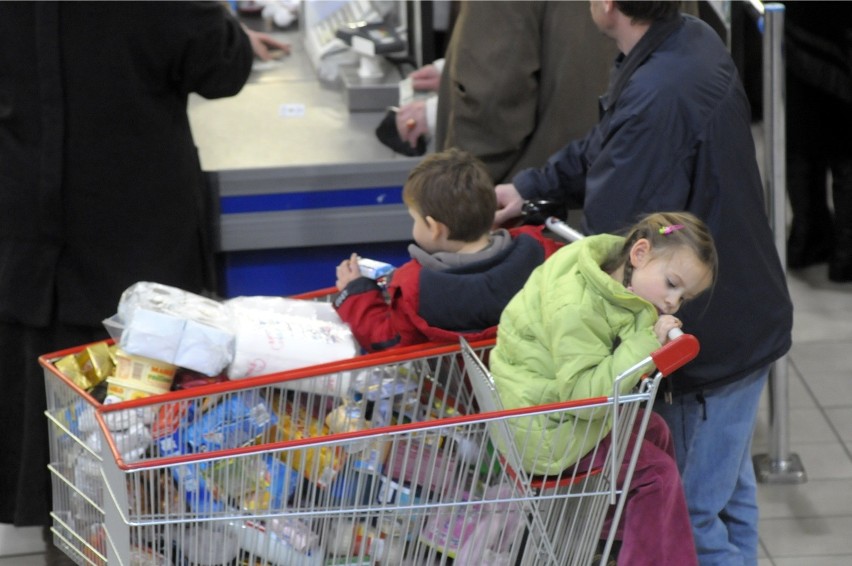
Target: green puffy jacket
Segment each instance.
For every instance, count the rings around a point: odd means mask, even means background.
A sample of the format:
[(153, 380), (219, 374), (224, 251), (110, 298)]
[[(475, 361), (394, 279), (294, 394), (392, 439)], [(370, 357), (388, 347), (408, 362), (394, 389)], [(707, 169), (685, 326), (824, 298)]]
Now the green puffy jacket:
[[(509, 303), (501, 316), (496, 347), (490, 355), (490, 368), (503, 405), (507, 409), (611, 395), (615, 377), (659, 348), (660, 344), (652, 328), (659, 315), (651, 303), (626, 290), (624, 286), (599, 267), (609, 253), (623, 246), (623, 237), (604, 234), (588, 237), (563, 248), (534, 271), (523, 288)], [(573, 412), (562, 420), (545, 415), (511, 420), (510, 424), (526, 471), (537, 474), (555, 474), (573, 465), (593, 448), (602, 430), (607, 433), (612, 424), (603, 418), (603, 409)], [(639, 374), (625, 381), (622, 392), (629, 392), (638, 382)]]

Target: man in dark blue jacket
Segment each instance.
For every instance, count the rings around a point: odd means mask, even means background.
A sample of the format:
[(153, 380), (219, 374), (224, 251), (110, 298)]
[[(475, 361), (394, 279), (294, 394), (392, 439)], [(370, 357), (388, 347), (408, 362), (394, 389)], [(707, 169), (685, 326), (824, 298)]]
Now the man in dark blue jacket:
[(701, 565), (756, 564), (758, 512), (750, 443), (759, 400), (771, 363), (785, 354), (791, 345), (792, 306), (766, 212), (750, 126), (750, 108), (732, 60), (717, 34), (703, 22), (679, 13), (676, 2), (627, 2), (592, 0), (591, 15), (601, 31), (615, 41), (620, 51), (607, 93), (600, 99), (601, 122), (585, 136), (554, 154), (543, 168), (521, 171), (510, 183), (496, 188), (501, 209), (495, 218), (499, 224), (518, 214), (524, 199), (552, 198), (583, 208), (585, 233), (617, 232), (632, 223), (640, 214), (663, 210), (688, 210), (703, 219), (712, 230), (720, 258), (719, 278), (713, 291), (681, 309), (683, 323), (701, 342), (702, 354), (674, 377), (674, 404), (658, 403), (657, 408), (672, 427)]

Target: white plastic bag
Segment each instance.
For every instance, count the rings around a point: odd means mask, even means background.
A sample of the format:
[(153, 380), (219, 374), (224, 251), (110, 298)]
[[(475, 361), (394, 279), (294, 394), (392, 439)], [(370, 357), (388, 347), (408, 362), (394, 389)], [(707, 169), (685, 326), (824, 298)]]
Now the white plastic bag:
[(222, 303), (180, 289), (157, 283), (139, 282), (130, 287), (121, 295), (116, 318), (123, 327), (118, 345), (128, 353), (156, 359), (213, 376), (218, 374), (233, 360), (234, 336), (230, 323), (228, 311)]
[[(226, 302), (236, 337), (233, 360), (228, 370), (229, 379), (238, 379), (279, 372), (354, 357), (358, 352), (358, 346), (350, 329), (339, 317), (330, 304), (279, 297), (237, 297)], [(316, 383), (311, 380), (297, 380), (289, 383), (283, 383), (281, 387), (316, 389), (326, 392), (331, 386), (337, 391), (341, 384)]]

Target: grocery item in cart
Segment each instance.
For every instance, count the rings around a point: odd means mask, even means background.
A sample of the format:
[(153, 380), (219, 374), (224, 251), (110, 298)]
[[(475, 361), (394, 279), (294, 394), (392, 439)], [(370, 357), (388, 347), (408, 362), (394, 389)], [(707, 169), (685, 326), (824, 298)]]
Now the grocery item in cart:
[(250, 444), (277, 422), (278, 418), (269, 408), (265, 401), (255, 391), (247, 391), (239, 394), (226, 397), (223, 401), (209, 408), (187, 426), (185, 440), (189, 451), (195, 453), (234, 448)]
[(72, 380), (76, 385), (85, 390), (90, 390), (105, 380), (114, 370), (114, 363), (111, 349), (104, 341), (86, 346), (78, 352), (64, 357), (55, 362), (56, 367)]
[(143, 386), (135, 386), (132, 384), (127, 384), (119, 380), (112, 378), (107, 378), (107, 392), (103, 402), (107, 404), (146, 398), (154, 395), (163, 394), (157, 390), (147, 388)]
[(232, 564), (239, 554), (239, 541), (236, 533), (226, 525), (206, 523), (191, 523), (176, 531), (173, 539), (175, 546), (175, 564), (181, 564), (185, 561), (195, 566), (222, 566)]
[(237, 504), (245, 511), (270, 510), (283, 510), (287, 502), (294, 495), (300, 479), (300, 473), (289, 468), (272, 454), (267, 454), (261, 459), (245, 459), (229, 458), (201, 464), (200, 468), (212, 489), (215, 498)]
[(123, 292), (118, 305), (117, 319), (112, 324), (119, 324), (121, 331), (118, 341), (125, 352), (163, 361), (210, 375), (216, 375), (228, 365), (233, 357), (234, 339), (227, 310), (222, 303), (176, 288), (154, 282), (138, 282)]
[(324, 554), (320, 548), (318, 535), (312, 531), (308, 524), (300, 520), (283, 517), (272, 519), (265, 524), (255, 521), (246, 521), (240, 525), (232, 527), (237, 533), (240, 546), (244, 551), (271, 564), (278, 565), (321, 566), (324, 562)]
[[(302, 367), (352, 358), (360, 352), (348, 325), (342, 322), (331, 304), (278, 297), (239, 297), (226, 301), (236, 338), (233, 361), (228, 368), (228, 375), (232, 380), (279, 372)], [(299, 379), (301, 383), (283, 384), (303, 387), (312, 382)]]
[(283, 441), (305, 439), (316, 439), (316, 446), (311, 448), (279, 452), (279, 459), (291, 469), (299, 471), (305, 478), (323, 488), (330, 486), (343, 464), (343, 456), (342, 451), (338, 446), (321, 444), (322, 437), (328, 435), (330, 431), (325, 423), (313, 417), (304, 405), (297, 406), (289, 402), (280, 404), (275, 402), (274, 406), (283, 408), (282, 412), (278, 414), (278, 420), (275, 439)]
[(156, 394), (166, 393), (170, 390), (178, 366), (158, 360), (137, 355), (130, 354), (118, 348), (115, 352), (115, 374), (111, 381), (130, 387), (143, 390), (152, 391)]
[(492, 566), (509, 566), (512, 562), (511, 546), (518, 536), (523, 525), (522, 516), (522, 507), (518, 502), (500, 503), (488, 503), (489, 501), (512, 498), (512, 489), (506, 485), (490, 486), (482, 496), (483, 501), (466, 505), (443, 507), (429, 515), (420, 536), (421, 542), (436, 548), (442, 553), (454, 559), (454, 564), (461, 566), (471, 566), (485, 564)]

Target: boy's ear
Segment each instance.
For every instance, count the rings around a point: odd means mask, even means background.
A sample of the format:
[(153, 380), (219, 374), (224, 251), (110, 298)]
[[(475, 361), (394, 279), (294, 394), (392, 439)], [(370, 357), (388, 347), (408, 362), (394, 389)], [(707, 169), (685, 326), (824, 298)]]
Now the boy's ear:
[(434, 241), (438, 241), (442, 238), (446, 239), (449, 233), (448, 227), (443, 223), (434, 219), (432, 216), (426, 216), (424, 220), (431, 236)]
[(641, 267), (651, 258), (651, 245), (649, 240), (645, 238), (640, 238), (632, 245), (630, 252), (630, 262), (633, 267)]

